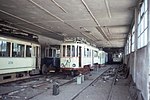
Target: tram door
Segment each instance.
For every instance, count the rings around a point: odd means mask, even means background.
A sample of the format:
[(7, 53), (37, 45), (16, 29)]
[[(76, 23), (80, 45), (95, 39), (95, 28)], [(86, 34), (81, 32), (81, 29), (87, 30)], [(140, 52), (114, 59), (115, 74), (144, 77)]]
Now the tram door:
[(82, 49), (80, 45), (79, 48), (79, 67), (81, 67), (81, 63), (82, 59), (81, 61), (82, 55)]
[(34, 54), (35, 58), (35, 61), (36, 59), (35, 64), (36, 69), (39, 69), (40, 65), (40, 50), (39, 46), (35, 46), (37, 47), (34, 47), (35, 56)]

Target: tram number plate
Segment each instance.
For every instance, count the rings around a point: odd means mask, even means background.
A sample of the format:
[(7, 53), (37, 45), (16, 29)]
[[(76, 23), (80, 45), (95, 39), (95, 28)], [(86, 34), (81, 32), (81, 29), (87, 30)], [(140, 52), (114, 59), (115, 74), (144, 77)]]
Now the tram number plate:
[(8, 64), (13, 64), (13, 61), (9, 61)]

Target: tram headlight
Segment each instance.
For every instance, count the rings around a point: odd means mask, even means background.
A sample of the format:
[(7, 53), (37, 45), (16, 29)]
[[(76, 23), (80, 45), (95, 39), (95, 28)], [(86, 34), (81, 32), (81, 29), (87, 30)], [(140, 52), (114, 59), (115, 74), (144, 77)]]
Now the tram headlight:
[(76, 64), (72, 64), (72, 67), (76, 67)]

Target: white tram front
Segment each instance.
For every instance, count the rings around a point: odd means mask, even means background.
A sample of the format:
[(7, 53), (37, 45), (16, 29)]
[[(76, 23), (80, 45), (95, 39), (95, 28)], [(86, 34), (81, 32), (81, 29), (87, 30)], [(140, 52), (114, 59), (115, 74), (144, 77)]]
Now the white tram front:
[(36, 42), (30, 41), (32, 40), (27, 40), (21, 39), (6, 35), (2, 34), (0, 34), (0, 81), (3, 82), (7, 81), (16, 80), (16, 78), (25, 77), (23, 76), (28, 76), (30, 70), (32, 74), (35, 70), (40, 68), (40, 45)]
[(69, 71), (74, 73), (78, 72), (76, 73), (84, 73), (84, 71), (89, 71), (89, 70), (94, 68), (94, 66), (101, 64), (99, 53), (99, 49), (95, 47), (90, 45), (90, 44), (83, 41), (79, 41), (73, 40), (75, 41), (68, 41), (61, 44), (61, 48), (60, 52), (61, 50), (60, 64), (61, 64), (60, 66), (63, 72), (64, 71)]
[(122, 53), (114, 53), (112, 59), (113, 57), (113, 62), (114, 62), (118, 63), (122, 61)]

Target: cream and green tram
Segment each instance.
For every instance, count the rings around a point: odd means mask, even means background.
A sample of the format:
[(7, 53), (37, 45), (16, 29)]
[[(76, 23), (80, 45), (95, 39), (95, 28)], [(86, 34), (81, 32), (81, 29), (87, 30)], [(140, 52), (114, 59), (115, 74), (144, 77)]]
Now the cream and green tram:
[(91, 45), (80, 42), (73, 42), (69, 43), (65, 42), (67, 43), (62, 43), (61, 45), (61, 49), (60, 66), (61, 70), (67, 72), (71, 72), (72, 75), (82, 73), (86, 73), (86, 71), (88, 71), (94, 67), (94, 65), (100, 63), (99, 57), (98, 56), (98, 52), (99, 50), (95, 47), (91, 46)]
[(33, 41), (30, 39), (26, 40), (13, 37), (8, 36), (0, 35), (0, 83), (9, 82), (7, 81), (17, 80), (25, 77), (29, 77), (29, 73), (34, 74), (40, 67), (40, 44), (39, 46), (38, 42)]

